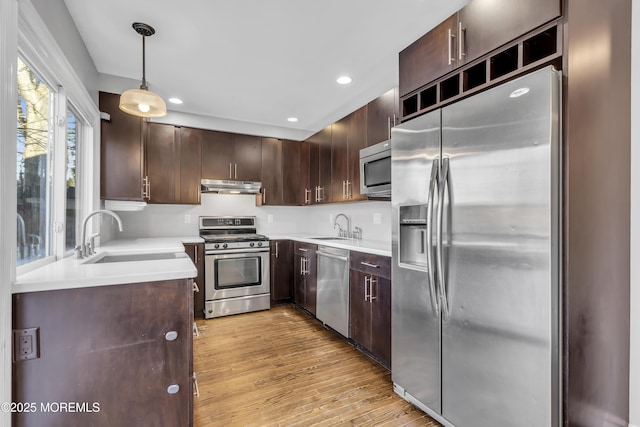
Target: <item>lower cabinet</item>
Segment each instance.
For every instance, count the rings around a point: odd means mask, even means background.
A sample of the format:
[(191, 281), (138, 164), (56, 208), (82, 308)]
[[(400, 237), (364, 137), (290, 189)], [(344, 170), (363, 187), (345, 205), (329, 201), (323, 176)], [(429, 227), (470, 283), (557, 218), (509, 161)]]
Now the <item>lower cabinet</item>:
[[(29, 329), (38, 328), (31, 342), (38, 347), (37, 358), (14, 361), (12, 365), (12, 402), (34, 403), (34, 411), (13, 413), (11, 425), (16, 426), (170, 426), (193, 426), (193, 304), (192, 279), (176, 280), (13, 294), (13, 335), (29, 334)], [(65, 409), (60, 406), (72, 404), (72, 408)]]
[(390, 258), (386, 257), (351, 251), (350, 256), (350, 336), (356, 343), (369, 352), (385, 366), (390, 369), (391, 359), (391, 297)]
[(198, 243), (196, 244), (184, 244), (185, 251), (189, 257), (190, 257), (197, 269), (197, 276), (194, 280), (194, 292), (193, 296), (194, 300), (193, 305), (195, 318), (204, 318), (205, 294), (204, 282), (205, 278), (204, 269), (204, 243)]
[(317, 273), (317, 268), (316, 255), (317, 245), (298, 242), (294, 242), (294, 287), (293, 291), (294, 302), (315, 316), (316, 314)]
[(271, 301), (272, 305), (285, 302), (290, 301), (292, 296), (293, 266), (293, 242), (289, 240), (270, 240), (270, 269)]

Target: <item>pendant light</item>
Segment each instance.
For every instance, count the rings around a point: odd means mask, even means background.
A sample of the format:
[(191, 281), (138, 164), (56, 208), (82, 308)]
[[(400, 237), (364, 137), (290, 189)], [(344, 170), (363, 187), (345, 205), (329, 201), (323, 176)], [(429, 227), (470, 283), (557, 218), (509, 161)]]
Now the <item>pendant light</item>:
[(142, 117), (161, 117), (167, 115), (166, 105), (163, 99), (158, 95), (148, 90), (145, 75), (145, 37), (155, 34), (154, 28), (144, 23), (135, 22), (132, 25), (135, 31), (142, 36), (142, 83), (139, 89), (129, 89), (122, 93), (120, 99), (119, 108), (123, 111), (129, 114)]

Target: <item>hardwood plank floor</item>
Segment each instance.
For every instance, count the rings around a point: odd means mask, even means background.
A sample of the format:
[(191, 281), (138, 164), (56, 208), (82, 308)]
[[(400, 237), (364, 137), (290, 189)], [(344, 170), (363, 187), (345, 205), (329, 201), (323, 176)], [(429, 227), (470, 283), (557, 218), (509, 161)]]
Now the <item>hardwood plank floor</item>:
[(372, 426), (441, 426), (437, 422), (393, 393), (390, 373), (298, 309), (291, 306), (280, 306), (267, 311), (197, 321), (200, 337), (194, 339), (194, 369), (197, 374), (201, 397), (194, 398), (194, 423), (195, 427), (218, 426), (324, 426), (347, 425)]

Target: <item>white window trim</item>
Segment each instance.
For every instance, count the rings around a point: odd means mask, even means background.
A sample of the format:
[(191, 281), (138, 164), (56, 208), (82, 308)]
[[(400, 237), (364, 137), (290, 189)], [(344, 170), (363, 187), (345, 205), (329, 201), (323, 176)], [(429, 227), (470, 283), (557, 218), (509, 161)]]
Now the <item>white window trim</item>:
[[(64, 113), (68, 101), (72, 104), (79, 120), (84, 121), (84, 131), (77, 143), (83, 147), (77, 159), (82, 169), (82, 184), (76, 198), (82, 202), (78, 207), (77, 216), (79, 221), (96, 208), (97, 180), (94, 179), (94, 162), (99, 150), (94, 149), (99, 142), (99, 132), (100, 126), (99, 109), (51, 34), (30, 0), (20, 0), (18, 14), (17, 41), (18, 53), (31, 63), (58, 94), (54, 113), (56, 118), (52, 130), (55, 134), (57, 144), (62, 146), (61, 141), (66, 141), (66, 117)], [(67, 256), (73, 255), (70, 251), (65, 252), (63, 246), (64, 231), (52, 224), (52, 253)], [(65, 201), (61, 196), (64, 192), (61, 182), (55, 182), (53, 190), (55, 197), (52, 210), (58, 218), (64, 217)], [(26, 264), (17, 268), (17, 274), (21, 275), (55, 261), (55, 256), (46, 258)], [(55, 159), (54, 173), (59, 173), (64, 162), (58, 154)], [(56, 154), (63, 153), (62, 147), (54, 147)], [(65, 125), (61, 126), (60, 119)]]
[[(12, 365), (11, 358), (12, 284), (15, 279), (16, 254), (14, 241), (16, 233), (16, 221), (17, 197), (15, 189), (16, 161), (15, 127), (17, 50), (17, 0), (0, 0), (0, 402), (11, 402), (11, 377)], [(11, 414), (0, 411), (0, 426), (11, 426)]]

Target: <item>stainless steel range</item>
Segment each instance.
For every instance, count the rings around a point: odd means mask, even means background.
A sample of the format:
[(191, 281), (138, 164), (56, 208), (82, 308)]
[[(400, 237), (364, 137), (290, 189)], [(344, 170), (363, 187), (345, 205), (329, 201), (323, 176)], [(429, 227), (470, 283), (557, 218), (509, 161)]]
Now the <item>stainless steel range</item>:
[(199, 217), (200, 235), (205, 241), (205, 318), (211, 318), (266, 309), (270, 309), (269, 245), (267, 237), (256, 233), (255, 217), (218, 216), (218, 217)]

